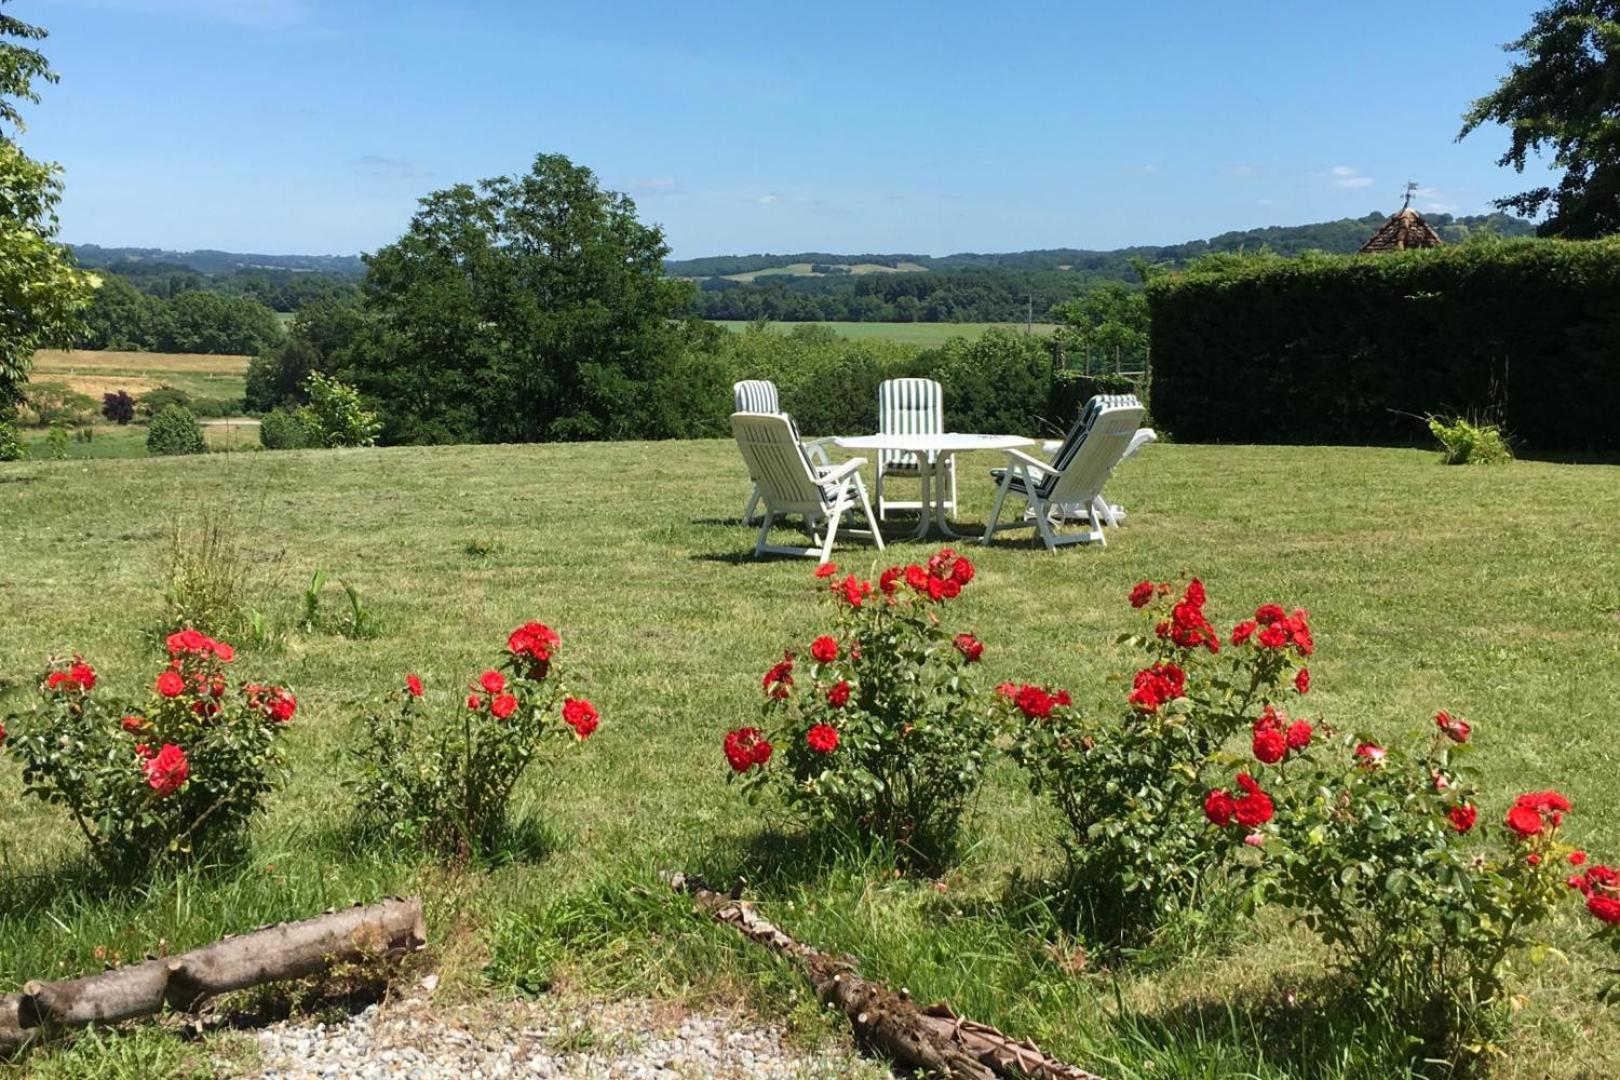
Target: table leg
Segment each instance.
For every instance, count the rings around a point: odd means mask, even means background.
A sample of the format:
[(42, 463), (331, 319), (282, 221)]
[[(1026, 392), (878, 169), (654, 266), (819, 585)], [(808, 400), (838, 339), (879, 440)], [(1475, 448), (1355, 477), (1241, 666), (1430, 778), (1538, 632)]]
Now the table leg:
[(918, 527), (913, 538), (920, 541), (928, 539), (931, 522), (931, 501), (930, 497), (932, 469), (929, 454), (918, 454), (919, 476), (921, 485)]
[(948, 498), (949, 482), (948, 468), (951, 457), (948, 453), (940, 453), (934, 458), (933, 471), (935, 480), (934, 487), (936, 494), (934, 509), (939, 532), (946, 539), (959, 540), (963, 537), (953, 529), (949, 522), (946, 507)]

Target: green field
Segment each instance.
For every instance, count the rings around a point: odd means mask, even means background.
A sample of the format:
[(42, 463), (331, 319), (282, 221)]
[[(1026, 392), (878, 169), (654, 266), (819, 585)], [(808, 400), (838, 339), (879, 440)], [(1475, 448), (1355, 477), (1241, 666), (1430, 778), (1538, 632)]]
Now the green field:
[(125, 390), (134, 397), (164, 385), (181, 390), (195, 398), (240, 399), (244, 391), (249, 356), (126, 351), (40, 350), (35, 355), (30, 381), (62, 383), (99, 401), (103, 393)]
[[(930, 323), (836, 322), (814, 323), (771, 322), (771, 328), (780, 332), (787, 332), (799, 325), (818, 325), (831, 327), (841, 335), (854, 340), (875, 339), (898, 341), (929, 347), (938, 345), (954, 337), (976, 338), (992, 327), (1022, 332), (1028, 327), (1022, 323)], [(740, 331), (752, 324), (739, 320), (714, 320), (717, 324), (734, 331)], [(1055, 324), (1035, 323), (1031, 328), (1037, 335), (1046, 335), (1055, 331)]]
[[(251, 602), (286, 633), (276, 646), (240, 648), (236, 674), (291, 684), (301, 704), (288, 738), (293, 780), (258, 827), (246, 862), (110, 892), (78, 861), (76, 836), (61, 811), (22, 797), (15, 763), (0, 759), (8, 826), (0, 834), (0, 984), (100, 970), (105, 949), (135, 956), (395, 892), (422, 893), (446, 993), (500, 995), (526, 989), (746, 1001), (817, 1031), (823, 1025), (794, 976), (661, 891), (659, 869), (701, 870), (719, 882), (743, 872), (765, 913), (805, 940), (858, 957), (865, 971), (1017, 1033), (1108, 1077), (1374, 1077), (1397, 1071), (1364, 1059), (1355, 1033), (1326, 1035), (1312, 974), (1323, 960), (1271, 912), (1225, 952), (1198, 950), (1145, 970), (1095, 968), (1056, 929), (1035, 884), (1058, 863), (1054, 822), (1009, 768), (994, 773), (968, 828), (980, 841), (942, 882), (910, 882), (856, 862), (795, 863), (726, 778), (720, 736), (757, 715), (760, 671), (827, 617), (812, 591), (809, 561), (750, 561), (753, 532), (736, 524), (748, 487), (734, 446), (715, 442), (310, 451), (128, 461), (0, 463), (0, 712), (27, 697), (47, 655), (83, 651), (111, 689), (136, 693), (161, 665), (151, 634), (162, 615), (161, 553), (173, 514), (229, 506), (258, 574)], [(1312, 706), (1341, 725), (1391, 737), (1422, 723), (1442, 704), (1475, 721), (1489, 815), (1526, 789), (1558, 786), (1575, 801), (1567, 833), (1613, 859), (1620, 847), (1614, 704), (1620, 697), (1620, 467), (1519, 462), (1504, 468), (1442, 468), (1428, 452), (1370, 449), (1158, 445), (1124, 465), (1109, 493), (1132, 513), (1107, 546), (1045, 553), (1022, 532), (974, 554), (981, 574), (948, 614), (987, 641), (983, 678), (1058, 681), (1086, 708), (1119, 708), (1130, 584), (1195, 571), (1208, 583), (1212, 613), (1230, 622), (1264, 599), (1308, 606), (1318, 636)], [(358, 712), (416, 670), (446, 710), (515, 624), (532, 617), (562, 631), (569, 681), (602, 707), (603, 728), (588, 744), (563, 748), (520, 789), (517, 809), (532, 839), (501, 866), (447, 872), (353, 837), (341, 782)], [(1557, 932), (1570, 961), (1530, 970), (1500, 1076), (1608, 1077), (1620, 1070), (1620, 1015), (1592, 1003), (1594, 955), (1572, 911)], [(158, 1075), (207, 1059), (228, 1035), (193, 1043), (150, 1025), (131, 1036), (31, 1060), (62, 1075)], [(365, 641), (293, 629), (300, 591), (317, 567), (356, 585), (381, 633)], [(993, 456), (976, 456), (962, 468), (966, 521), (987, 515)], [(904, 542), (882, 557), (855, 542), (837, 556), (856, 569), (921, 558), (933, 548)]]

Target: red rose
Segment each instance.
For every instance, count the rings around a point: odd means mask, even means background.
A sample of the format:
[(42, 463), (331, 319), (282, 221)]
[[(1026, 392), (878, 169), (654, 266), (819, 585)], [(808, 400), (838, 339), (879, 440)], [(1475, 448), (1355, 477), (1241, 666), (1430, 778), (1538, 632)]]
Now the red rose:
[(1129, 601), (1132, 607), (1139, 609), (1150, 603), (1155, 595), (1155, 588), (1152, 582), (1144, 580), (1134, 586), (1129, 595)]
[(497, 670), (487, 670), (480, 676), (479, 683), (485, 692), (491, 695), (498, 695), (504, 691), (506, 684), (505, 677)]
[(839, 596), (852, 608), (858, 609), (863, 606), (864, 598), (872, 593), (873, 587), (870, 582), (858, 579), (854, 574), (850, 574), (841, 582), (834, 585), (834, 593)]
[(1028, 719), (1049, 719), (1055, 707), (1068, 704), (1066, 694), (1053, 695), (1040, 687), (1026, 684), (1017, 688), (1013, 695), (1013, 703)]
[(1223, 828), (1231, 824), (1235, 813), (1235, 802), (1225, 789), (1216, 789), (1209, 792), (1204, 803), (1205, 817), (1212, 823)]
[(71, 666), (68, 673), (71, 681), (84, 691), (88, 691), (92, 689), (97, 681), (95, 673), (89, 664), (79, 660)]
[(1381, 767), (1386, 756), (1386, 751), (1375, 743), (1364, 742), (1355, 747), (1354, 756), (1358, 765), (1368, 768), (1376, 768)]
[(167, 796), (176, 792), (187, 780), (189, 771), (186, 756), (181, 748), (173, 744), (165, 744), (155, 756), (147, 760), (143, 766), (149, 787), (159, 796)]
[(1527, 864), (1532, 867), (1537, 867), (1541, 865), (1542, 857), (1539, 853), (1533, 852), (1527, 855), (1526, 860)]
[(1309, 694), (1311, 683), (1311, 678), (1309, 670), (1305, 668), (1301, 668), (1296, 674), (1294, 681), (1294, 685), (1297, 692), (1302, 695)]
[(1314, 733), (1313, 727), (1308, 721), (1300, 720), (1290, 725), (1287, 729), (1285, 734), (1286, 744), (1290, 750), (1299, 751), (1306, 749), (1311, 743)]
[(905, 570), (905, 575), (908, 586), (918, 593), (926, 593), (928, 589), (929, 574), (918, 564), (909, 564)]
[(213, 646), (214, 652), (217, 658), (221, 661), (227, 663), (232, 662), (234, 658), (234, 647), (224, 642), (215, 641)]
[(1587, 909), (1595, 917), (1606, 924), (1611, 925), (1620, 924), (1620, 899), (1613, 897), (1597, 894), (1593, 894), (1587, 898)]
[(1505, 820), (1506, 826), (1522, 838), (1529, 838), (1543, 832), (1544, 824), (1541, 814), (1534, 808), (1522, 805), (1516, 805), (1509, 810)]
[(1231, 641), (1234, 646), (1245, 644), (1258, 628), (1258, 624), (1253, 621), (1246, 621), (1236, 625), (1232, 631)]
[(468, 710), (475, 711), (481, 710), (483, 706), (483, 700), (477, 693), (470, 693), (466, 700), (466, 706)]
[(121, 721), (121, 728), (127, 732), (134, 733), (143, 729), (146, 725), (146, 720), (140, 716), (134, 715), (125, 715)]
[(157, 677), (155, 688), (160, 695), (167, 698), (173, 698), (181, 694), (185, 688), (184, 680), (178, 672), (171, 670), (166, 670)]
[(995, 692), (1000, 696), (1010, 701), (1015, 699), (1019, 688), (1014, 684), (1010, 682), (1003, 682), (996, 687)]
[(732, 731), (727, 734), (724, 741), (724, 750), (729, 763), (734, 771), (740, 773), (745, 772), (753, 766), (766, 764), (772, 753), (771, 744), (763, 738), (762, 734), (757, 728), (749, 727)]
[(809, 729), (806, 738), (808, 745), (813, 751), (823, 754), (830, 754), (837, 748), (839, 741), (839, 735), (836, 729), (826, 724), (816, 724)]
[(1444, 709), (1435, 714), (1435, 723), (1443, 733), (1453, 741), (1460, 744), (1468, 742), (1471, 732), (1471, 727), (1468, 722), (1460, 718), (1454, 718)]
[(1234, 818), (1240, 824), (1251, 829), (1270, 821), (1274, 815), (1274, 804), (1271, 798), (1259, 788), (1258, 784), (1248, 773), (1239, 773), (1235, 780), (1244, 793), (1234, 800)]
[(814, 572), (814, 576), (818, 579), (823, 579), (831, 577), (835, 575), (839, 572), (839, 567), (834, 563), (829, 562), (819, 565)]
[(837, 659), (839, 654), (839, 647), (837, 641), (832, 636), (823, 635), (814, 640), (810, 648), (811, 655), (818, 663), (827, 664)]
[(548, 627), (536, 621), (530, 621), (513, 631), (508, 637), (507, 650), (514, 655), (525, 657), (538, 664), (544, 664), (551, 659), (553, 649), (560, 643), (560, 636)]
[(1269, 624), (1281, 621), (1287, 617), (1281, 606), (1274, 604), (1266, 604), (1257, 608), (1254, 615), (1255, 621), (1262, 624)]
[(959, 586), (965, 586), (973, 580), (976, 571), (974, 566), (968, 559), (959, 557), (954, 564), (951, 571), (951, 579)]
[(884, 595), (892, 597), (898, 589), (897, 581), (905, 575), (904, 568), (893, 566), (887, 569), (880, 575), (879, 586)]
[(415, 673), (407, 675), (405, 681), (407, 690), (411, 696), (420, 698), (424, 694), (423, 685), (421, 680)]
[(1289, 640), (1286, 629), (1280, 624), (1274, 623), (1261, 630), (1256, 640), (1263, 648), (1278, 649), (1287, 645)]
[(1205, 588), (1200, 579), (1194, 577), (1189, 583), (1184, 595), (1185, 602), (1201, 608), (1206, 602), (1207, 598)]
[(851, 695), (851, 686), (847, 680), (841, 680), (829, 689), (826, 696), (829, 704), (835, 708), (843, 708), (847, 703)]
[(972, 633), (958, 633), (954, 639), (955, 648), (965, 657), (967, 662), (978, 662), (981, 658), (985, 647)]
[(1450, 808), (1447, 815), (1454, 830), (1460, 834), (1465, 834), (1472, 829), (1477, 819), (1477, 808), (1469, 804), (1460, 804)]
[(1264, 764), (1275, 764), (1283, 759), (1287, 751), (1287, 742), (1284, 733), (1272, 728), (1263, 728), (1254, 732), (1251, 745), (1254, 756)]
[(563, 720), (573, 728), (579, 738), (583, 739), (589, 737), (599, 726), (599, 714), (595, 707), (585, 698), (565, 698), (562, 711)]
[(788, 655), (766, 672), (761, 681), (767, 696), (778, 699), (786, 699), (793, 684), (792, 671), (794, 666), (792, 657)]
[(283, 689), (276, 689), (269, 705), (269, 714), (273, 720), (284, 723), (290, 720), (296, 711), (296, 700), (290, 691)]
[(1569, 854), (1568, 859), (1569, 864), (1576, 867), (1584, 865), (1588, 860), (1588, 856), (1586, 852), (1577, 850)]
[(501, 693), (492, 698), (490, 705), (490, 713), (498, 719), (504, 720), (514, 713), (518, 706), (518, 700), (514, 695), (507, 693)]
[(166, 640), (167, 650), (171, 656), (211, 651), (214, 644), (212, 640), (195, 629), (188, 628), (170, 635)]

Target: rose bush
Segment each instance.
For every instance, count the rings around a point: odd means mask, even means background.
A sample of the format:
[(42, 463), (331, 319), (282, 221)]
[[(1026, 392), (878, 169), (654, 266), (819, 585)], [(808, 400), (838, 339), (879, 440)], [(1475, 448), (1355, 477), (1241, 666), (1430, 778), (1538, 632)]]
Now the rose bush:
[(283, 777), (278, 736), (297, 711), (296, 698), (286, 689), (253, 683), (232, 684), (227, 672), (236, 655), (232, 646), (191, 629), (167, 637), (168, 665), (154, 677), (144, 701), (130, 702), (98, 690), (99, 676), (81, 657), (53, 664), (41, 679), (38, 697), (30, 711), (7, 716), (1, 739), (20, 762), (26, 793), (67, 808), (99, 864), (118, 876), (136, 872), (165, 856), (221, 855), (242, 840), (248, 823)]
[(434, 709), (421, 677), (407, 673), (392, 709), (373, 712), (364, 719), (362, 743), (355, 754), (359, 777), (352, 782), (363, 819), (399, 838), (418, 843), (438, 854), (463, 859), (490, 855), (504, 840), (510, 801), (517, 786), (547, 740), (560, 733), (581, 742), (596, 731), (600, 718), (597, 709), (585, 698), (570, 696), (554, 668), (561, 636), (540, 622), (529, 622), (510, 633), (502, 659), (454, 693), (454, 710)]
[(762, 723), (728, 732), (723, 746), (727, 763), (752, 796), (770, 788), (810, 822), (887, 843), (901, 862), (916, 869), (938, 864), (952, 855), (963, 816), (980, 783), (994, 737), (991, 711), (970, 675), (985, 647), (973, 634), (943, 628), (939, 609), (962, 593), (976, 575), (972, 562), (945, 548), (923, 564), (884, 569), (876, 584), (827, 564), (815, 571), (834, 611), (833, 623), (801, 652), (789, 651), (761, 679)]

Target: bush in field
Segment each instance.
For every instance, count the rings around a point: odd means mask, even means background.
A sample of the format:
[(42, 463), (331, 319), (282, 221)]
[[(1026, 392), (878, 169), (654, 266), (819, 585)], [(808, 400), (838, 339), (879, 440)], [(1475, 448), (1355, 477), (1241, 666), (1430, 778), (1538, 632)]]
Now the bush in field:
[(14, 461), (21, 460), (25, 454), (24, 448), (17, 434), (14, 426), (6, 420), (0, 418), (0, 462)]
[(516, 787), (540, 753), (546, 740), (559, 733), (582, 742), (596, 730), (600, 715), (587, 699), (570, 696), (554, 670), (560, 636), (539, 622), (530, 622), (511, 632), (502, 661), (472, 681), (450, 710), (431, 706), (422, 680), (411, 673), (392, 708), (365, 717), (361, 745), (353, 757), (359, 776), (352, 783), (363, 819), (396, 837), (422, 845), (443, 856), (465, 859), (493, 854), (502, 843), (508, 826), (508, 807)]
[(125, 390), (103, 394), (101, 413), (110, 422), (120, 425), (126, 425), (134, 421), (136, 400)]
[(942, 346), (924, 353), (917, 360), (918, 373), (942, 383), (946, 429), (956, 431), (1014, 433), (1033, 433), (1047, 426), (1062, 426), (1061, 420), (1045, 425), (1053, 375), (1051, 344), (1035, 335), (992, 328), (975, 340), (955, 337)]
[(192, 407), (192, 398), (188, 393), (175, 387), (162, 386), (141, 395), (137, 403), (140, 410), (152, 418), (172, 404), (187, 408)]
[(95, 400), (88, 395), (73, 390), (64, 384), (52, 382), (30, 383), (27, 395), (26, 410), (39, 426), (46, 427), (58, 424), (75, 425), (88, 422), (96, 416), (98, 411)]
[(190, 410), (181, 405), (169, 405), (154, 417), (149, 426), (146, 444), (149, 454), (162, 456), (200, 454), (206, 452), (206, 443), (199, 424)]
[(279, 407), (261, 417), (259, 433), (260, 443), (267, 449), (277, 450), (294, 449), (305, 449), (321, 445), (319, 433), (313, 430), (304, 408)]
[(20, 761), (25, 793), (66, 809), (98, 862), (115, 876), (135, 873), (168, 856), (183, 859), (227, 853), (242, 841), (249, 822), (282, 778), (279, 733), (296, 712), (296, 699), (285, 689), (247, 682), (233, 688), (226, 672), (235, 655), (231, 646), (189, 629), (167, 638), (168, 664), (158, 673), (143, 701), (125, 701), (96, 690), (100, 676), (81, 657), (53, 664), (42, 679), (33, 709), (7, 716), (4, 736), (9, 753)]
[(329, 447), (368, 447), (374, 445), (381, 426), (374, 413), (363, 408), (358, 392), (352, 387), (316, 372), (311, 372), (304, 385), (310, 403), (298, 411), (319, 446)]
[(1462, 417), (1446, 418), (1431, 416), (1428, 420), (1429, 429), (1440, 444), (1443, 463), (1448, 465), (1467, 464), (1499, 464), (1511, 461), (1513, 456), (1504, 433), (1498, 425), (1483, 421), (1470, 420)]
[(893, 567), (883, 572), (876, 587), (850, 574), (840, 580), (832, 563), (819, 568), (836, 621), (801, 652), (790, 651), (763, 675), (763, 726), (731, 730), (723, 740), (726, 759), (751, 796), (770, 788), (814, 824), (890, 845), (902, 863), (917, 868), (936, 867), (955, 853), (961, 818), (974, 796), (993, 751), (991, 709), (975, 690), (971, 669), (984, 647), (972, 634), (945, 629), (940, 620), (941, 605), (959, 595), (975, 574), (971, 563), (945, 548), (923, 566)]

